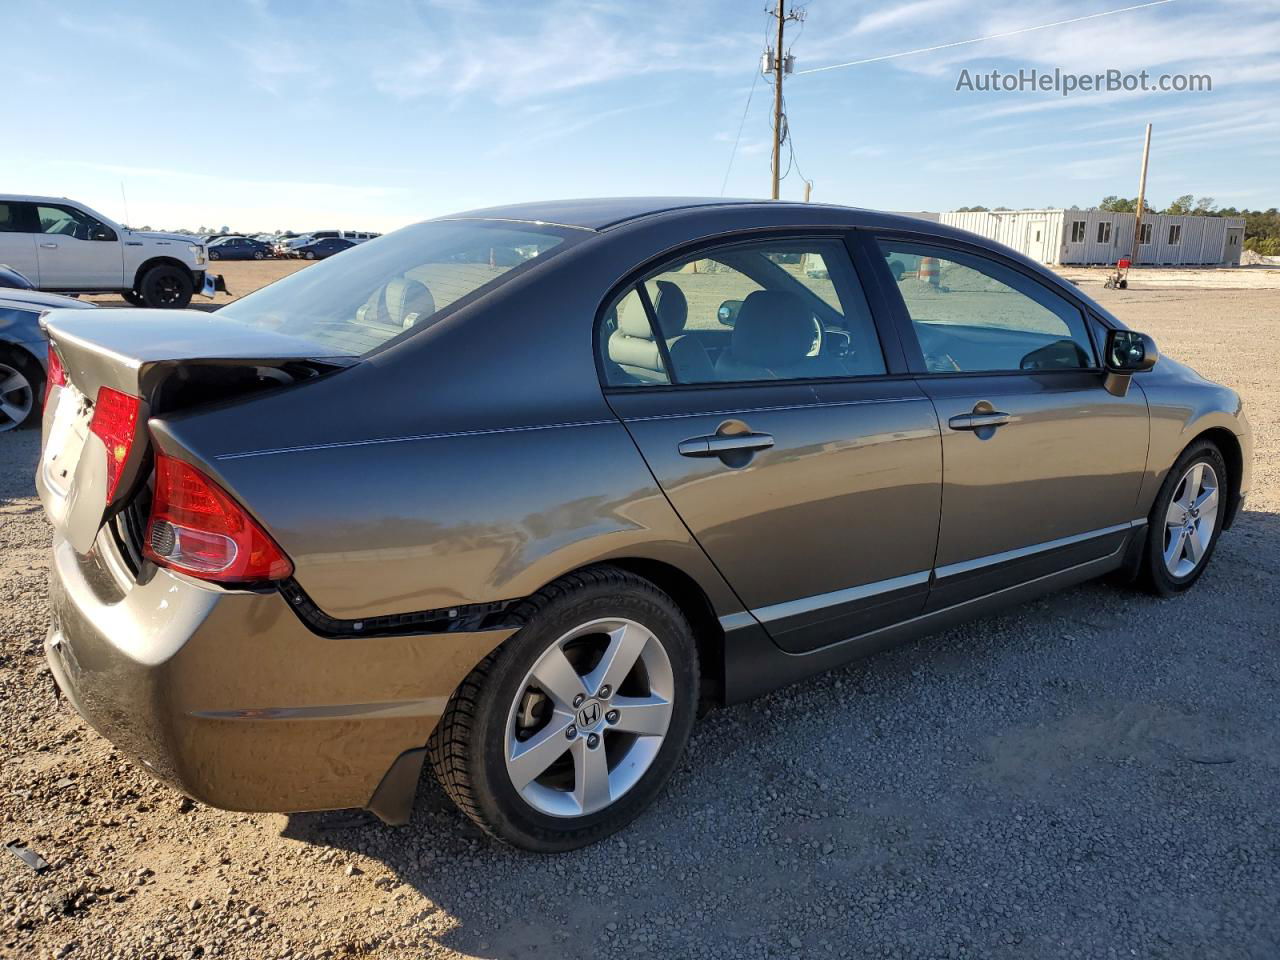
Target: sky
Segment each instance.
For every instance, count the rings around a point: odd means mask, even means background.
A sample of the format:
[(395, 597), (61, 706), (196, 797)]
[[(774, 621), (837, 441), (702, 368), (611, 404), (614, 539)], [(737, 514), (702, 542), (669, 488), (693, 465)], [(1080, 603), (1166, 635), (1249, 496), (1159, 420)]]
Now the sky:
[[(769, 26), (765, 0), (524, 0), (516, 3), (455, 0), (222, 0), (211, 3), (60, 0), (0, 3), (0, 36), (6, 37), (4, 146), (0, 150), (0, 190), (75, 198), (119, 221), (165, 229), (229, 226), (243, 232), (337, 228), (384, 231), (432, 216), (503, 203), (573, 197), (631, 195), (769, 196), (772, 87), (758, 69)], [(1224, 206), (1267, 208), (1280, 203), (1280, 0), (1182, 0), (988, 40), (815, 73), (801, 71), (1001, 34), (1130, 6), (1143, 0), (908, 0), (899, 3), (810, 0), (803, 24), (788, 24), (787, 42), (799, 71), (784, 82), (790, 136), (782, 198), (801, 199), (807, 176), (817, 200), (890, 210), (945, 210), (964, 205), (1023, 207), (1092, 206), (1109, 194), (1136, 196), (1144, 124), (1155, 124), (1147, 198), (1159, 209), (1180, 194), (1210, 195)], [(1111, 70), (1210, 74), (1212, 92), (957, 92), (960, 75), (1033, 69), (1091, 74)]]

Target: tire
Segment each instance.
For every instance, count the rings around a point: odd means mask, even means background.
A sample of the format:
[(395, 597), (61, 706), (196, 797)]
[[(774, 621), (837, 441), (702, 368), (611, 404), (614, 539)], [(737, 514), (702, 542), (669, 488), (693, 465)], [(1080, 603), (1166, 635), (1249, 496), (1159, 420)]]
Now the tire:
[(120, 295), (129, 304), (136, 307), (144, 307), (145, 303), (140, 294), (134, 290), (122, 291)]
[[(461, 811), (492, 837), (526, 850), (544, 853), (567, 851), (598, 841), (627, 825), (655, 799), (678, 765), (692, 728), (698, 704), (699, 668), (693, 632), (679, 607), (651, 582), (607, 565), (563, 577), (524, 602), (516, 613), (523, 627), (472, 671), (453, 694), (427, 748), (437, 779)], [(618, 674), (601, 665), (614, 650), (628, 650), (633, 664), (615, 689), (607, 689)], [(535, 671), (558, 682), (558, 694), (534, 677)], [(523, 744), (540, 745), (546, 749), (520, 751)], [(518, 789), (515, 781), (531, 774), (526, 785)], [(638, 699), (650, 697), (640, 715)], [(627, 727), (649, 730), (647, 734), (627, 732)]]
[(190, 303), (194, 287), (192, 278), (189, 271), (174, 266), (159, 265), (152, 268), (145, 274), (139, 287), (142, 299), (147, 307), (157, 308), (180, 309), (185, 308)]
[(208, 259), (211, 261), (216, 261), (221, 259), (221, 256), (219, 252), (212, 250), (208, 251)]
[(41, 419), (45, 377), (38, 361), (23, 352), (8, 350), (0, 350), (0, 433), (36, 426)]
[[(1189, 589), (1203, 574), (1209, 563), (1221, 532), (1230, 493), (1230, 479), (1224, 459), (1218, 447), (1210, 441), (1202, 440), (1191, 445), (1179, 457), (1165, 479), (1149, 517), (1147, 538), (1140, 571), (1141, 581), (1148, 590), (1160, 596), (1169, 597)], [(1206, 496), (1206, 482), (1213, 485), (1212, 512)], [(1199, 502), (1195, 510), (1186, 510), (1187, 504)], [(1188, 493), (1193, 484), (1196, 488), (1193, 495)]]
[(308, 260), (312, 260), (316, 259), (316, 254), (312, 251), (307, 251), (304, 256)]
[(253, 259), (259, 261), (263, 260), (265, 257), (264, 253), (260, 250), (254, 252)]
[(1123, 290), (1127, 289), (1127, 279), (1119, 281), (1118, 286), (1119, 289)]

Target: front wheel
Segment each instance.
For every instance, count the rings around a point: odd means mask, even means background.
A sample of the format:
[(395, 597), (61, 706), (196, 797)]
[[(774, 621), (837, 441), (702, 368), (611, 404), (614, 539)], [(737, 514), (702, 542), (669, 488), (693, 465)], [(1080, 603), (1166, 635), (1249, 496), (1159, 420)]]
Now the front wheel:
[(305, 254), (305, 259), (312, 260), (316, 259), (316, 254), (312, 251), (307, 251)]
[(1157, 497), (1149, 518), (1147, 540), (1143, 560), (1142, 577), (1147, 587), (1160, 596), (1170, 596), (1189, 589), (1203, 573), (1213, 553), (1226, 516), (1229, 477), (1224, 460), (1217, 446), (1208, 441), (1199, 441), (1183, 452), (1170, 471)]
[(144, 276), (140, 285), (141, 297), (147, 307), (178, 309), (185, 308), (190, 302), (195, 287), (189, 271), (168, 265), (160, 265), (151, 268)]
[(141, 307), (145, 306), (145, 302), (139, 293), (134, 290), (121, 291), (121, 297), (129, 304), (136, 307)]
[(208, 251), (208, 259), (211, 261), (216, 261), (220, 260), (221, 256), (219, 252), (215, 251)]
[(253, 259), (259, 261), (263, 260), (265, 256), (263, 252), (259, 250), (254, 252)]
[(699, 670), (692, 630), (678, 606), (651, 582), (612, 567), (595, 567), (561, 579), (529, 599), (517, 613), (525, 625), (472, 671), (452, 697), (428, 747), (437, 778), (460, 809), (488, 834), (529, 851), (557, 852), (584, 846), (623, 828), (654, 800), (672, 774), (687, 742), (696, 714)]

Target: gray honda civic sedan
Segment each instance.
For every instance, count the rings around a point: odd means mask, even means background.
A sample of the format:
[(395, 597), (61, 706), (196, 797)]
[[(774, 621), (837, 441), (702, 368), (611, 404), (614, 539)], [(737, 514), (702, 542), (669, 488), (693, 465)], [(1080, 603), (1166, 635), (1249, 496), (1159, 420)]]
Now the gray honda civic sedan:
[(49, 382), (37, 486), (54, 531), (48, 660), (61, 690), (94, 727), (163, 780), (206, 804), (251, 812), (367, 807), (391, 824), (407, 822), (424, 762), (467, 816), (492, 836), (535, 851), (572, 849), (618, 830), (654, 800), (677, 766), (701, 704), (737, 702), (870, 652), (1105, 573), (1171, 596), (1197, 582), (1249, 489), (1252, 440), (1238, 395), (1179, 364), (1045, 268), (977, 236), (919, 220), (833, 206), (717, 200), (635, 198), (531, 204), (464, 213), (407, 227), (286, 278), (217, 312), (87, 311), (50, 314)]

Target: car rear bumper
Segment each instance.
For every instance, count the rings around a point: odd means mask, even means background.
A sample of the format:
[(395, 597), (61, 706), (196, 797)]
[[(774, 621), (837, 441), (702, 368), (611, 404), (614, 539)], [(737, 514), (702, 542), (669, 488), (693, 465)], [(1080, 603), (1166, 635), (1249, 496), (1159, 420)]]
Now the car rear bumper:
[(211, 589), (160, 569), (146, 582), (125, 585), (102, 550), (80, 558), (65, 541), (55, 541), (50, 589), (52, 613), (45, 653), (57, 683), (80, 714), (101, 734), (159, 778), (203, 803), (234, 810), (281, 812), (367, 806), (397, 757), (424, 744), (455, 687), (472, 667), (512, 630), (351, 639), (324, 638), (308, 630), (278, 593)]

